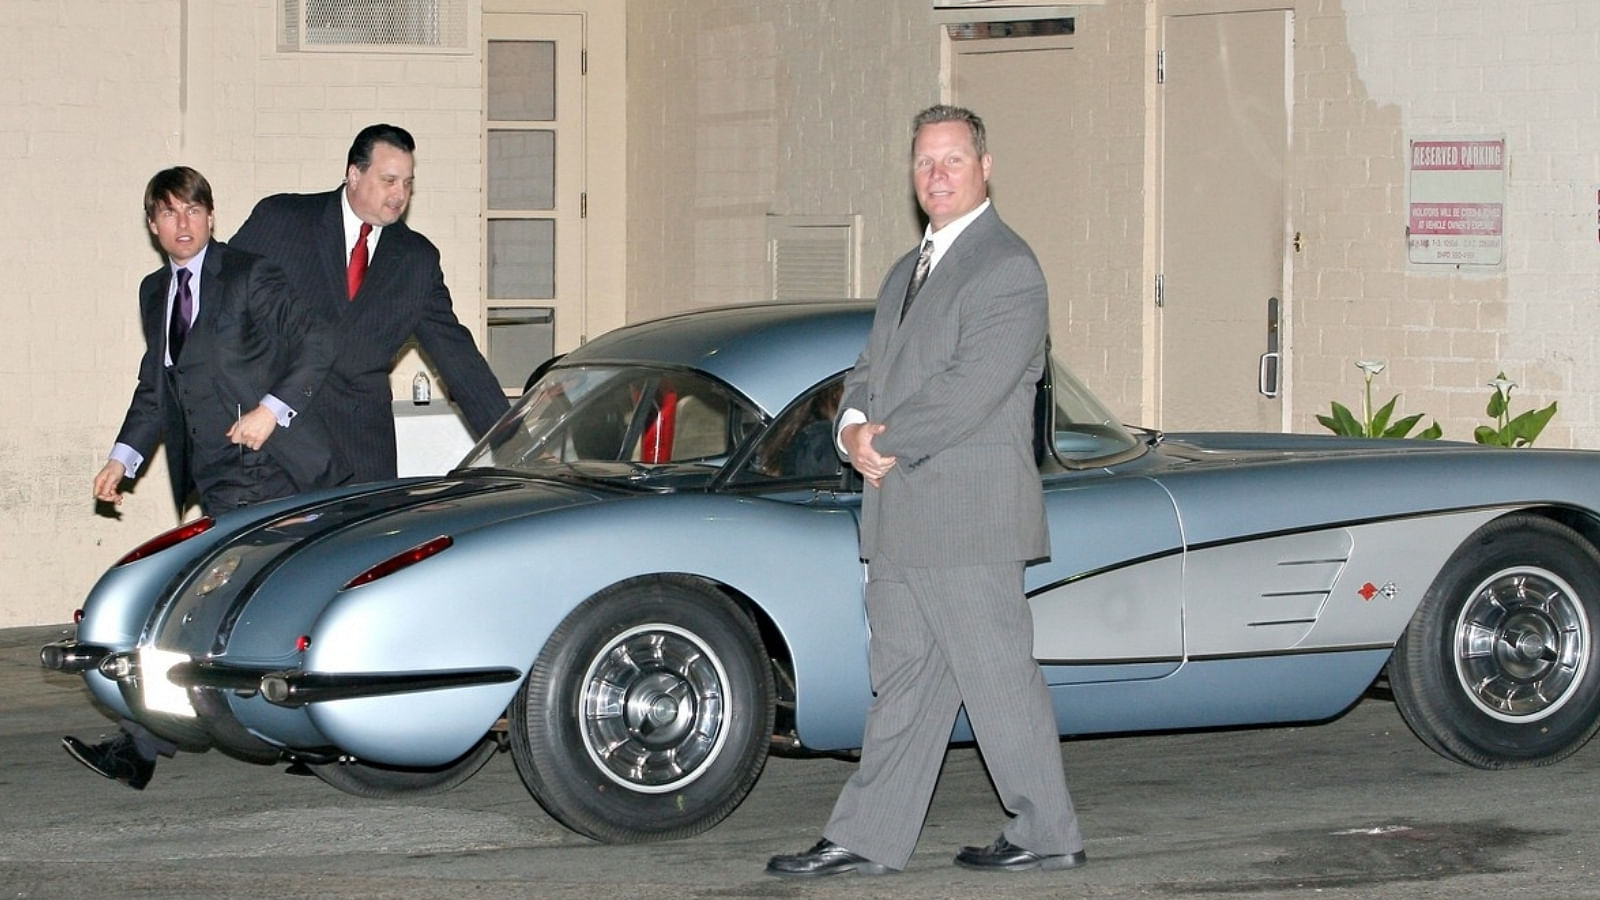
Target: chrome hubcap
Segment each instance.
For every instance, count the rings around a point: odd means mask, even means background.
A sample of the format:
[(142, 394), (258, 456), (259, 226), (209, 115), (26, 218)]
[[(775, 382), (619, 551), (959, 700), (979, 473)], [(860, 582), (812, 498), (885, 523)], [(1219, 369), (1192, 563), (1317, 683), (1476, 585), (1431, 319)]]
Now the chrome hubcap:
[(1518, 568), (1495, 573), (1475, 590), (1458, 617), (1455, 630), (1455, 668), (1460, 684), (1482, 712), (1502, 721), (1525, 723), (1549, 716), (1568, 701), (1586, 672), (1592, 630), (1582, 604), (1569, 584), (1548, 569)]
[(595, 656), (584, 677), (582, 737), (590, 759), (615, 783), (644, 793), (662, 793), (678, 789), (699, 777), (720, 751), (726, 739), (726, 673), (720, 659), (691, 631), (659, 623), (636, 627), (616, 637)]

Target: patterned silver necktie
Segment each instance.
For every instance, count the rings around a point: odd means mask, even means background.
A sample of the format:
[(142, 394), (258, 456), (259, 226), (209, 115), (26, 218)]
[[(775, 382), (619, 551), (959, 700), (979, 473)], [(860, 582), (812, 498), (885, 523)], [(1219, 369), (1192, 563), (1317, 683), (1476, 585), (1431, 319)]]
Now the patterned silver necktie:
[(933, 244), (930, 238), (924, 241), (917, 259), (913, 275), (908, 286), (900, 314), (900, 321), (903, 321), (915, 297), (929, 274), (933, 249)]

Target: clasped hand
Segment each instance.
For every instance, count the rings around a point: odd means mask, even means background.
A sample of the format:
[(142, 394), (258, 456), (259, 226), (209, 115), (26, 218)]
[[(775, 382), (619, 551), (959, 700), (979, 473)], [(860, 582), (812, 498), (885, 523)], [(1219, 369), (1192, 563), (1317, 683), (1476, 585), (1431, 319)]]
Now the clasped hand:
[(881, 487), (881, 479), (897, 464), (897, 457), (880, 454), (872, 445), (873, 438), (887, 430), (886, 424), (872, 422), (852, 423), (841, 430), (840, 439), (854, 467), (872, 487)]
[(228, 431), (227, 436), (230, 442), (258, 451), (277, 427), (277, 420), (273, 411), (264, 405), (259, 405), (250, 412), (242, 415)]

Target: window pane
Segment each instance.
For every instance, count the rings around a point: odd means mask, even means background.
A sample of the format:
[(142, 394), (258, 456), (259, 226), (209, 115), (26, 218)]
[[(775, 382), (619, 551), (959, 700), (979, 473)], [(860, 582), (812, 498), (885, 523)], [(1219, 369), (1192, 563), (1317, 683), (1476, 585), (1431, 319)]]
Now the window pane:
[(556, 118), (555, 99), (555, 43), (550, 41), (489, 41), (487, 53), (487, 114), (491, 121), (552, 121)]
[(488, 205), (490, 209), (509, 210), (552, 210), (554, 205), (555, 157), (555, 134), (551, 131), (516, 131), (490, 130), (488, 136)]
[(555, 295), (555, 224), (553, 220), (491, 220), (488, 224), (488, 294), (491, 299), (552, 299)]
[(834, 443), (833, 424), (842, 392), (842, 378), (836, 378), (783, 411), (760, 439), (760, 444), (736, 478), (736, 484), (759, 483), (776, 479), (839, 482), (843, 466)]

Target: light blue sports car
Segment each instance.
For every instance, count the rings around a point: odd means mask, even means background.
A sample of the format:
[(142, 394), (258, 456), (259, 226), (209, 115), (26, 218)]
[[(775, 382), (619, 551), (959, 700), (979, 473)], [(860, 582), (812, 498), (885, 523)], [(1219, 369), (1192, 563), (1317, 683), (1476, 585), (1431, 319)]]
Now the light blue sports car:
[[(695, 312), (621, 328), (560, 359), (450, 475), (314, 493), (184, 525), (137, 547), (101, 578), (86, 601), (75, 639), (42, 648), (46, 667), (82, 673), (96, 703), (193, 751), (214, 748), (248, 761), (301, 763), (341, 790), (378, 798), (451, 788), (506, 749), (532, 796), (562, 824), (601, 841), (686, 837), (716, 825), (747, 796), (770, 751), (835, 753), (859, 746), (871, 693), (857, 528), (860, 482), (836, 457), (830, 431), (842, 377), (864, 344), (872, 311), (865, 303), (766, 304)], [(1027, 568), (1037, 647), (1063, 736), (1320, 720), (1339, 715), (1383, 676), (1412, 730), (1439, 754), (1482, 768), (1548, 764), (1575, 752), (1600, 724), (1600, 453), (1277, 434), (1162, 434), (1123, 428), (1057, 362), (1039, 384), (1037, 449), (1052, 538), (1051, 557)]]

